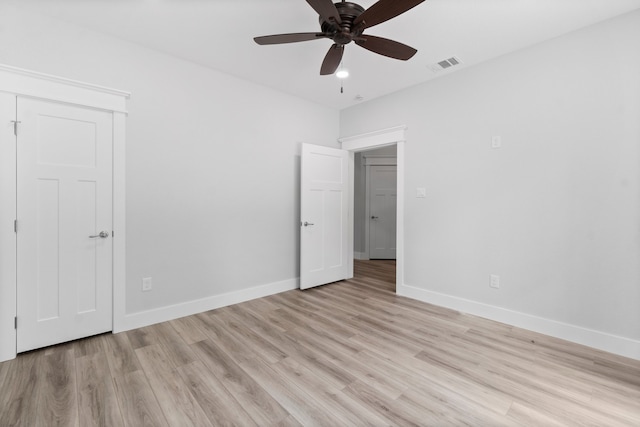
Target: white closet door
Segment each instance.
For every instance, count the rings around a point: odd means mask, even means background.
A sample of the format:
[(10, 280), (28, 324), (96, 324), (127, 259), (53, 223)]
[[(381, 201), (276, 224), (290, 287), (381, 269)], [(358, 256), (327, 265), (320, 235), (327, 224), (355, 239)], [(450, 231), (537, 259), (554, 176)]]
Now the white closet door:
[(370, 198), (369, 257), (371, 259), (396, 259), (396, 237), (397, 183), (397, 166), (377, 166), (375, 165), (370, 167)]
[(17, 98), (17, 117), (20, 122), (17, 143), (17, 214), (18, 222), (17, 245), (17, 351), (21, 352), (112, 330), (112, 169), (113, 115), (109, 112), (31, 99)]

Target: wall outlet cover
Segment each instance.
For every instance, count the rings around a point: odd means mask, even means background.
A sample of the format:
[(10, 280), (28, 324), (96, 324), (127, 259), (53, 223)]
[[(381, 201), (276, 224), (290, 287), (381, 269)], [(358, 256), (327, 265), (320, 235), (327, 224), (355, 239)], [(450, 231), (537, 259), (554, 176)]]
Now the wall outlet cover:
[(492, 274), (491, 276), (490, 274), (490, 287), (493, 288), (500, 288), (500, 277), (501, 276)]

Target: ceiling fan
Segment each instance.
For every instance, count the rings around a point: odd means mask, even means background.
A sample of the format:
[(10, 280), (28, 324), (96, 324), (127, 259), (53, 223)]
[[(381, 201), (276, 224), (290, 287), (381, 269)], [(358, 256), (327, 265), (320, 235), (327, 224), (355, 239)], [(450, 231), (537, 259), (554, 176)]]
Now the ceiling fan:
[(358, 45), (375, 53), (399, 60), (409, 60), (418, 50), (404, 44), (384, 38), (363, 34), (366, 29), (391, 19), (405, 12), (426, 0), (379, 0), (366, 10), (358, 4), (345, 1), (334, 3), (330, 0), (305, 0), (319, 15), (321, 32), (295, 33), (283, 34), (255, 37), (254, 41), (260, 45), (291, 43), (314, 40), (325, 38), (331, 39), (334, 43), (330, 48), (323, 61), (320, 72), (321, 75), (329, 75), (334, 73), (340, 64), (344, 51), (344, 46), (353, 41)]

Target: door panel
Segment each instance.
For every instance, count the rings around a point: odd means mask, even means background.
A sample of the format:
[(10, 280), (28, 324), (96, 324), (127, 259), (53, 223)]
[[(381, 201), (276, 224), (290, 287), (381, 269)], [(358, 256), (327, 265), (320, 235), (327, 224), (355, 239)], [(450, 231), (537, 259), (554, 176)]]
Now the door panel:
[[(17, 144), (18, 193), (17, 210), (19, 229), (17, 235), (17, 307), (18, 321), (17, 348), (20, 352), (112, 330), (112, 124), (112, 113), (37, 100), (18, 98), (17, 113), (21, 123)], [(105, 230), (108, 238), (93, 237)]]
[(370, 168), (370, 199), (369, 259), (396, 259), (396, 233), (397, 189), (397, 166), (374, 166)]
[(308, 144), (302, 144), (301, 191), (301, 256), (300, 288), (304, 289), (345, 279), (349, 276), (348, 241), (348, 227), (349, 211), (348, 207), (349, 175), (348, 152), (336, 149)]

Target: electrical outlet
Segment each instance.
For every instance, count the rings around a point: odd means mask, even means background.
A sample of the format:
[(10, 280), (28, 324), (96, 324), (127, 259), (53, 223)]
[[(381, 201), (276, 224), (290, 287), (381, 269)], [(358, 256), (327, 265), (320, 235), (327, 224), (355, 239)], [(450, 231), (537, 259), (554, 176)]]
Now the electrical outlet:
[(490, 275), (490, 287), (493, 288), (500, 288), (500, 276), (498, 275), (492, 275), (494, 274)]
[(500, 148), (501, 146), (501, 137), (499, 136), (494, 136), (492, 137), (491, 146), (493, 148)]
[(152, 279), (151, 277), (147, 277), (142, 279), (142, 291), (148, 291), (152, 290)]

